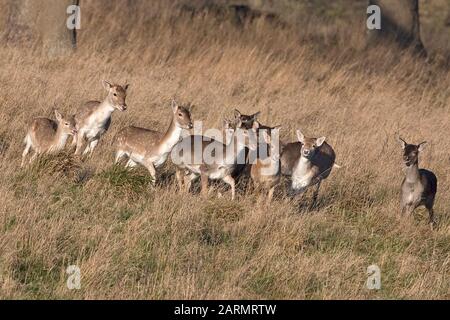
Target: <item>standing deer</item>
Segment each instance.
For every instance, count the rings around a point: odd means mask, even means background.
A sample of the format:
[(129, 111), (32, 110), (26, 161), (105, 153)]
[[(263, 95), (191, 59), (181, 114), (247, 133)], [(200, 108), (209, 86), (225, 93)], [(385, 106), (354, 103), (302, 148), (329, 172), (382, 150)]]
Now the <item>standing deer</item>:
[(419, 169), (418, 160), (419, 153), (423, 151), (426, 142), (423, 142), (417, 145), (409, 144), (404, 140), (398, 136), (398, 141), (399, 141), (403, 150), (403, 157), (405, 177), (403, 180), (401, 187), (401, 210), (402, 214), (412, 214), (417, 207), (424, 205), (429, 213), (429, 217), (431, 225), (435, 225), (433, 206), (437, 190), (437, 176), (432, 172), (425, 169)]
[(69, 136), (74, 136), (77, 132), (74, 119), (65, 117), (55, 109), (56, 122), (47, 118), (40, 117), (33, 119), (32, 123), (28, 130), (24, 140), (25, 148), (22, 154), (22, 160), (21, 165), (23, 168), (26, 157), (31, 150), (35, 151), (30, 160), (30, 164), (35, 159), (37, 155), (44, 153), (50, 153), (57, 152), (63, 149)]
[[(248, 139), (248, 130), (235, 129), (226, 124), (227, 134), (231, 137), (225, 140), (230, 142), (226, 144), (214, 139), (200, 135), (191, 135), (183, 138), (174, 148), (172, 152), (172, 159), (177, 168), (176, 176), (180, 190), (183, 189), (183, 184), (186, 183), (185, 188), (188, 191), (192, 182), (200, 177), (201, 179), (201, 192), (206, 197), (208, 193), (208, 179), (217, 180), (221, 180), (231, 186), (231, 199), (234, 200), (235, 196), (235, 179), (231, 176), (237, 164), (245, 161), (244, 152), (246, 145), (246, 139)], [(188, 176), (182, 177), (186, 170), (191, 173)]]
[[(264, 158), (258, 157), (255, 162), (251, 164), (250, 174), (254, 184), (261, 189), (268, 190), (267, 204), (271, 202), (275, 188), (280, 183), (280, 164), (279, 141), (279, 128), (270, 128), (270, 130), (261, 130), (262, 136), (264, 140), (269, 147), (269, 154)], [(249, 149), (256, 150), (257, 146), (251, 144)]]
[(302, 193), (309, 187), (315, 185), (316, 187), (313, 196), (313, 204), (316, 203), (321, 182), (329, 176), (333, 167), (335, 166), (335, 153), (333, 149), (329, 144), (325, 142), (326, 137), (314, 138), (309, 138), (304, 136), (300, 130), (297, 130), (297, 135), (299, 142), (289, 143), (285, 145), (281, 155), (281, 171), (283, 175), (291, 176), (291, 191), (295, 193)]
[(241, 128), (247, 129), (248, 130), (252, 129), (254, 121), (256, 121), (259, 115), (260, 115), (260, 111), (257, 112), (251, 115), (246, 115), (241, 113), (239, 110), (235, 109), (234, 112), (235, 119), (235, 123), (239, 123)]
[[(107, 131), (111, 124), (111, 118), (112, 114), (115, 110), (124, 111), (127, 109), (126, 98), (129, 85), (122, 86), (103, 81), (104, 88), (109, 92), (103, 102), (97, 101), (88, 101), (81, 110), (75, 115), (75, 119), (78, 132), (73, 140), (73, 144), (76, 144), (76, 149), (75, 154), (80, 155), (92, 154), (100, 139)], [(86, 142), (87, 146), (83, 146)]]
[[(225, 124), (235, 129), (239, 129), (252, 130), (256, 131), (258, 137), (260, 130), (267, 130), (269, 134), (272, 128), (261, 124), (257, 120), (257, 119), (261, 112), (259, 111), (251, 115), (242, 114), (239, 110), (235, 109), (234, 112), (234, 120), (230, 121), (226, 120)], [(232, 176), (236, 179), (242, 176), (248, 176), (250, 173), (249, 154), (250, 150), (246, 146), (245, 151), (245, 163), (239, 163), (234, 169)], [(256, 149), (256, 154), (259, 155), (259, 148)]]
[(169, 154), (174, 146), (178, 143), (182, 135), (183, 130), (190, 130), (193, 126), (191, 119), (191, 109), (183, 106), (179, 106), (175, 101), (172, 101), (171, 109), (172, 111), (172, 120), (165, 134), (153, 130), (131, 126), (122, 129), (117, 135), (115, 141), (116, 156), (115, 157), (115, 164), (125, 157), (129, 158), (126, 167), (133, 167), (140, 164), (147, 168), (151, 175), (155, 185), (156, 181), (156, 169), (165, 163)]

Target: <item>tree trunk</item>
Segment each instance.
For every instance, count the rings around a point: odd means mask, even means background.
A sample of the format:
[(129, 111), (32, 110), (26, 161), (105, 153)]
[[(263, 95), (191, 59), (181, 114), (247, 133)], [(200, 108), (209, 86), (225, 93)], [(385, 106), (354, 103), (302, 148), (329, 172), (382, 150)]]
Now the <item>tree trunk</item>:
[(0, 23), (3, 31), (3, 41), (11, 45), (21, 45), (42, 47), (48, 54), (52, 56), (70, 53), (76, 47), (76, 30), (71, 30), (67, 27), (66, 23), (69, 16), (66, 12), (68, 6), (78, 4), (79, 0), (1, 0), (3, 10)]
[(369, 5), (378, 5), (381, 10), (381, 29), (369, 30), (369, 38), (368, 40), (370, 44), (381, 44), (394, 43), (401, 48), (413, 48), (417, 53), (426, 54), (425, 49), (421, 40), (420, 33), (419, 4), (419, 0), (369, 0)]

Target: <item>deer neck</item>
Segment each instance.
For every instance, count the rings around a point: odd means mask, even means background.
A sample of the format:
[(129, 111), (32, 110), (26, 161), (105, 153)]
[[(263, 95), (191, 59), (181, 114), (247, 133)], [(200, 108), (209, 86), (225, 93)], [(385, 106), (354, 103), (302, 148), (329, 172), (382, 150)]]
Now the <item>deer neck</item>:
[(246, 146), (244, 142), (236, 136), (236, 132), (234, 132), (228, 144), (225, 149), (226, 162), (229, 163), (235, 163), (238, 158), (238, 157), (243, 156), (243, 160), (245, 163), (245, 153), (244, 151)]
[(111, 102), (109, 96), (107, 96), (99, 105), (96, 111), (97, 118), (102, 119), (108, 119), (116, 109)]
[(312, 166), (311, 160), (301, 155), (297, 166), (294, 171), (299, 174), (301, 175), (305, 175), (311, 170)]
[(276, 145), (272, 144), (270, 146), (270, 156), (269, 154), (270, 162), (270, 166), (273, 168), (278, 168), (279, 164), (280, 156), (280, 152)]
[(172, 117), (172, 120), (166, 132), (161, 141), (161, 151), (162, 153), (166, 153), (170, 152), (173, 148), (179, 141), (181, 137), (183, 129), (176, 124), (174, 119)]
[(270, 146), (270, 152), (267, 158), (263, 160), (261, 160), (264, 164), (265, 169), (265, 174), (268, 175), (275, 175), (279, 172), (280, 164), (280, 160), (279, 162), (280, 157), (279, 152), (276, 147), (277, 146), (271, 145)]
[(63, 149), (66, 144), (69, 134), (64, 132), (63, 131), (60, 125), (58, 125), (53, 141), (50, 148), (51, 151), (58, 151)]
[(405, 167), (406, 181), (409, 183), (416, 183), (419, 179), (420, 177), (418, 165), (418, 162), (416, 162), (416, 163), (410, 166)]

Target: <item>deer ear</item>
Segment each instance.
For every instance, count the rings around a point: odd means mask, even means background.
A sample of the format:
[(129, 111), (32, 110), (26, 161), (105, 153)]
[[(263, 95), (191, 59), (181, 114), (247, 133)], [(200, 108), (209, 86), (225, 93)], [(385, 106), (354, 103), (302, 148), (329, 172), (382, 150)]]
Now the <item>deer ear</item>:
[(127, 84), (123, 87), (125, 91), (127, 91), (130, 85), (131, 84)]
[(418, 149), (420, 153), (421, 152), (424, 150), (427, 143), (426, 141), (422, 142), (418, 145)]
[(241, 113), (239, 110), (235, 109), (234, 112), (234, 114), (236, 118), (240, 118), (242, 114)]
[(63, 118), (61, 114), (58, 110), (55, 110), (55, 112), (54, 110), (55, 116), (58, 122), (62, 121), (62, 117)]
[(176, 101), (173, 99), (172, 98), (171, 105), (172, 111), (175, 113), (178, 109), (178, 105)]
[(400, 142), (402, 149), (405, 149), (407, 144), (405, 140), (404, 140), (399, 136), (397, 136), (397, 140)]
[(297, 130), (297, 137), (300, 143), (301, 142), (303, 145), (304, 141), (304, 136), (300, 130)]
[(262, 112), (259, 111), (257, 112), (251, 116), (254, 121), (255, 121), (260, 114)]
[(321, 138), (317, 138), (316, 141), (316, 145), (319, 147), (325, 142), (326, 138), (327, 137), (319, 137)]
[(110, 91), (112, 87), (112, 84), (109, 82), (105, 80), (104, 81), (103, 79), (102, 84), (105, 89), (105, 90)]

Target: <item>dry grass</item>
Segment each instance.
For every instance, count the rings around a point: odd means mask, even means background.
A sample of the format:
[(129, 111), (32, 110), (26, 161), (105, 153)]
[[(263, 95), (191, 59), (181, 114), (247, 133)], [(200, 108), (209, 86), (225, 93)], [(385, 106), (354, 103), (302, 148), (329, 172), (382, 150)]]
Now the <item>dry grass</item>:
[[(305, 298), (309, 299), (450, 298), (450, 213), (449, 136), (450, 74), (441, 58), (432, 63), (417, 61), (407, 54), (396, 55), (385, 50), (362, 51), (364, 32), (362, 18), (336, 24), (313, 19), (302, 29), (275, 27), (257, 20), (240, 30), (226, 21), (219, 22), (208, 13), (191, 19), (167, 9), (166, 1), (136, 2), (124, 11), (108, 1), (85, 0), (79, 50), (73, 56), (49, 60), (38, 48), (24, 50), (18, 47), (0, 48), (1, 111), (0, 116), (0, 298), (137, 298), (141, 299), (182, 298)], [(205, 127), (218, 127), (235, 106), (244, 112), (262, 111), (262, 121), (269, 124), (283, 124), (282, 139), (295, 140), (295, 129), (300, 128), (310, 135), (326, 135), (337, 152), (337, 161), (344, 167), (332, 173), (321, 189), (318, 208), (312, 211), (280, 195), (269, 208), (263, 207), (262, 195), (240, 191), (237, 201), (230, 203), (228, 191), (221, 200), (212, 196), (205, 202), (198, 194), (180, 195), (176, 190), (170, 164), (164, 171), (165, 182), (153, 189), (146, 171), (126, 172), (112, 165), (111, 139), (120, 127), (131, 124), (164, 130), (169, 121), (169, 99), (174, 96), (183, 101), (192, 101), (196, 106), (193, 118), (205, 121)], [(27, 170), (19, 169), (22, 141), (27, 121), (37, 115), (50, 116), (54, 101), (65, 112), (73, 112), (84, 100), (103, 97), (101, 78), (131, 83), (127, 112), (114, 114), (111, 130), (100, 143), (93, 158), (83, 163), (68, 156), (45, 157)], [(439, 219), (439, 230), (429, 230), (425, 211), (419, 210), (412, 220), (398, 217), (399, 186), (402, 179), (400, 149), (393, 136), (399, 131), (409, 142), (429, 141), (429, 146), (421, 157), (421, 166), (432, 169), (439, 179), (436, 209)], [(376, 263), (382, 270), (382, 290), (370, 291), (365, 288), (366, 268)], [(69, 291), (65, 286), (67, 265), (78, 264), (82, 273), (82, 290)], [(432, 44), (443, 38), (444, 31), (429, 34), (426, 42)], [(446, 56), (444, 48), (430, 45), (432, 55)], [(125, 11), (136, 14), (131, 20)]]

